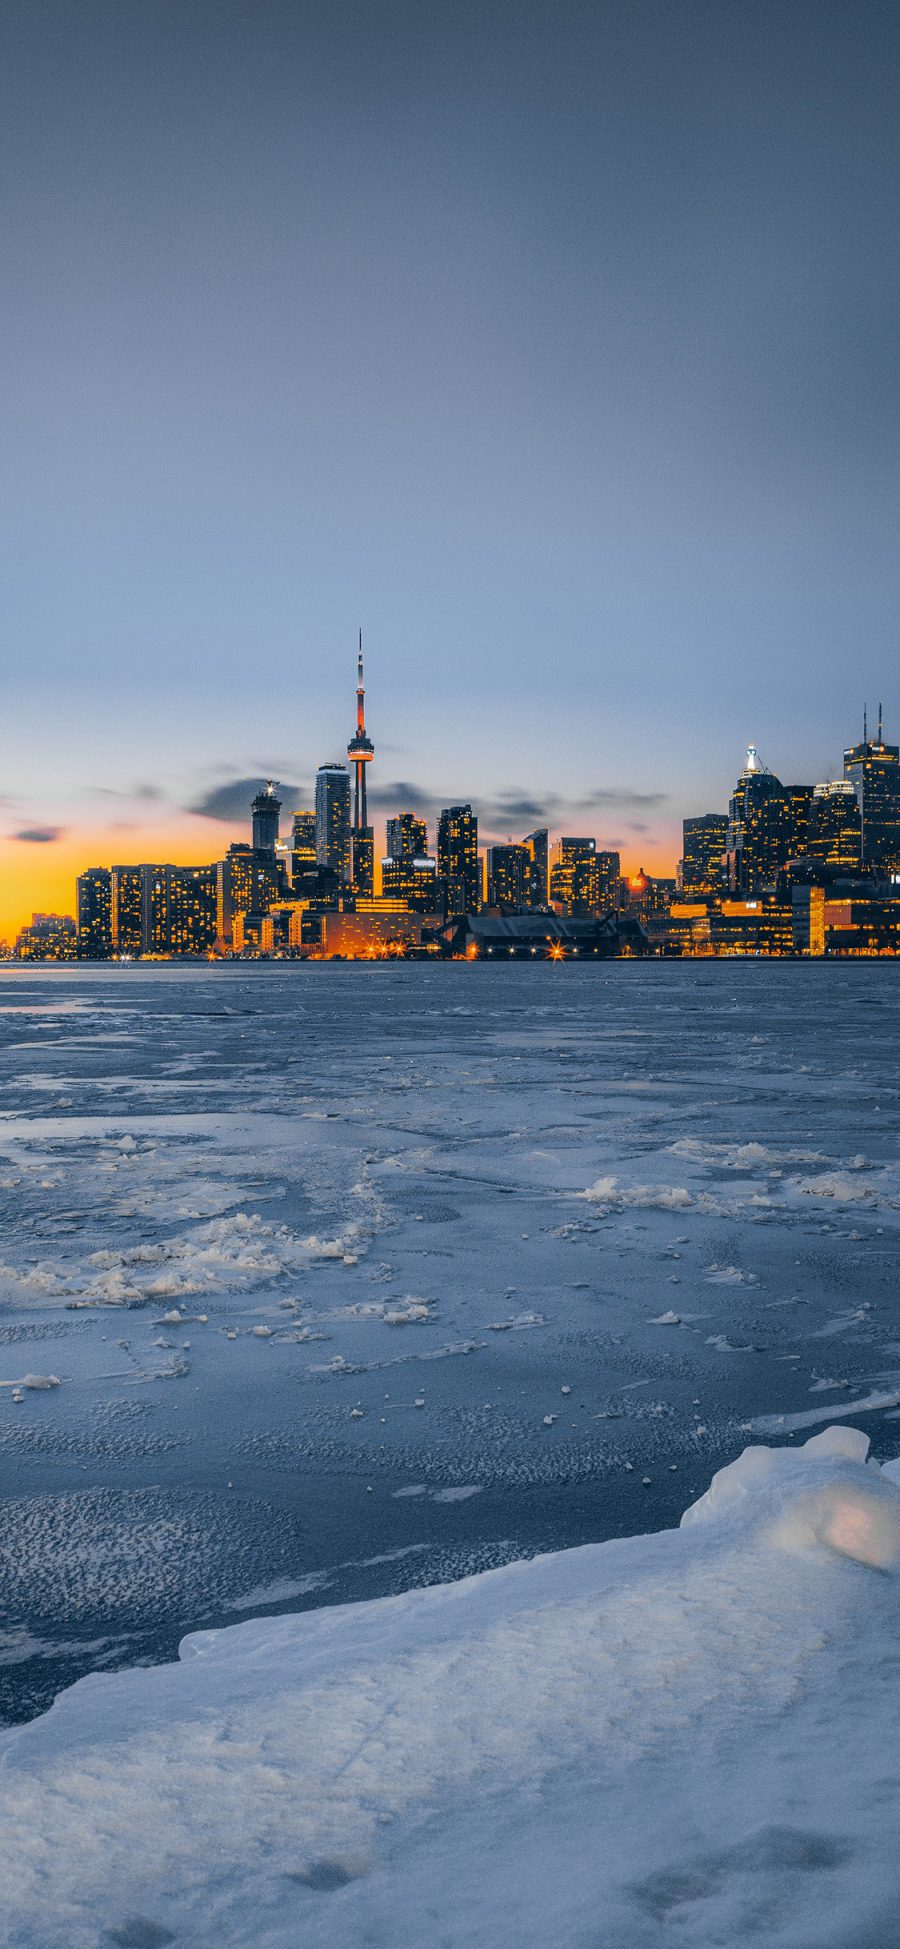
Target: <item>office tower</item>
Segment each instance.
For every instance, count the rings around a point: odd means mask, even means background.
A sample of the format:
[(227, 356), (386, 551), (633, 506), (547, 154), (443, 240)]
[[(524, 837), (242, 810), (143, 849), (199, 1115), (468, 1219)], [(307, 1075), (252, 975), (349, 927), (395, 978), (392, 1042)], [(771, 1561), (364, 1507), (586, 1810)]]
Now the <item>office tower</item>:
[(314, 810), (295, 810), (292, 815), (292, 825), (291, 848), (297, 863), (312, 864), (316, 863), (316, 816)]
[(862, 860), (865, 866), (886, 874), (900, 873), (900, 747), (884, 744), (882, 732), (882, 712), (879, 704), (877, 737), (873, 740), (868, 739), (865, 715), (862, 741), (844, 751), (844, 774), (853, 784), (860, 810)]
[(398, 858), (388, 857), (382, 860), (382, 897), (397, 902), (400, 906), (407, 905), (414, 911), (435, 914), (442, 903), (439, 894), (436, 858), (427, 855), (419, 856), (404, 855)]
[(316, 854), (319, 865), (329, 867), (336, 872), (339, 882), (350, 883), (352, 867), (351, 846), (351, 810), (350, 777), (345, 765), (331, 763), (319, 767), (316, 780)]
[(563, 836), (557, 848), (550, 875), (550, 898), (554, 905), (561, 907), (568, 918), (590, 918), (604, 913), (617, 904), (620, 856), (613, 852), (598, 853), (595, 840), (589, 837)]
[(860, 867), (862, 831), (860, 809), (854, 785), (850, 778), (819, 783), (813, 790), (810, 811), (807, 853), (810, 859), (832, 868), (840, 868), (849, 872), (858, 872)]
[(116, 957), (140, 955), (144, 950), (144, 868), (140, 866), (119, 866), (111, 868), (111, 934), (112, 952)]
[(352, 834), (352, 884), (355, 895), (365, 900), (374, 896), (374, 834), (372, 826), (354, 827)]
[(752, 744), (747, 751), (747, 757), (730, 802), (726, 850), (728, 886), (734, 894), (752, 895), (773, 887), (788, 858), (790, 830), (787, 800), (780, 780), (764, 766)]
[(78, 949), (79, 957), (87, 959), (109, 959), (112, 954), (111, 907), (111, 874), (108, 868), (89, 869), (79, 876), (76, 882), (76, 902)]
[(440, 814), (437, 839), (437, 862), (438, 874), (445, 887), (447, 910), (450, 914), (477, 913), (481, 905), (481, 864), (478, 853), (478, 825), (469, 803), (445, 808)]
[(787, 809), (786, 859), (790, 861), (799, 860), (806, 856), (808, 849), (810, 812), (814, 786), (793, 784), (782, 787)]
[(428, 855), (427, 823), (409, 811), (386, 820), (386, 848), (388, 856), (395, 859), (422, 857)]
[(276, 796), (274, 783), (270, 780), (254, 799), (252, 805), (252, 847), (256, 851), (274, 855), (278, 837), (281, 803)]
[(695, 901), (713, 898), (721, 892), (723, 886), (724, 868), (723, 864), (727, 840), (728, 820), (726, 814), (709, 813), (683, 820), (682, 893), (686, 901)]
[(487, 849), (487, 905), (515, 914), (528, 908), (531, 881), (532, 855), (526, 845), (509, 843), (492, 846)]
[(549, 829), (538, 829), (526, 836), (523, 843), (528, 850), (531, 864), (529, 879), (528, 906), (538, 909), (546, 907), (549, 896)]
[(244, 843), (233, 843), (224, 859), (216, 864), (216, 937), (220, 946), (226, 949), (233, 946), (235, 920), (247, 913), (265, 913), (286, 895), (287, 890), (281, 864), (276, 855), (256, 850)]

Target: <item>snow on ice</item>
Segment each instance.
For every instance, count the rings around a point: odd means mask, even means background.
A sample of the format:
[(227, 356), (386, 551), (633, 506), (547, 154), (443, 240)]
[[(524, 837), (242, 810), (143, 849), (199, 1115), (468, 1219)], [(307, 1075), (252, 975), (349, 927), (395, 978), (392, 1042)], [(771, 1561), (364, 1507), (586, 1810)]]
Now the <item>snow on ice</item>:
[(766, 1949), (883, 1949), (896, 1940), (896, 1836), (900, 1805), (900, 1698), (896, 1684), (900, 1543), (900, 1464), (867, 1463), (865, 1434), (836, 1426), (797, 1448), (750, 1448), (718, 1474), (676, 1530), (586, 1547), (378, 1602), (253, 1622), (186, 1638), (178, 1665), (88, 1678), (62, 1695), (48, 1715), (3, 1736), (0, 1895), (9, 1949), (95, 1949), (99, 1941), (191, 1944), (193, 1949), (340, 1949), (354, 1941), (373, 1949), (484, 1949), (484, 1945), (706, 1949), (751, 1941)]

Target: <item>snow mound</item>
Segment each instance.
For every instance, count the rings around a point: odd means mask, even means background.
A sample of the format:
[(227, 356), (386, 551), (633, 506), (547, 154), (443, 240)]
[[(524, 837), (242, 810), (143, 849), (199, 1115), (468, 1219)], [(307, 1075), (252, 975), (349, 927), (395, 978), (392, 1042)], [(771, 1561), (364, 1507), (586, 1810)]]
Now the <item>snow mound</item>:
[(10, 1949), (44, 1949), (65, 1934), (67, 1949), (96, 1949), (97, 1941), (190, 1942), (193, 1949), (340, 1949), (354, 1941), (379, 1949), (481, 1949), (485, 1946), (663, 1949), (675, 1940), (706, 1949), (752, 1940), (759, 1949), (878, 1949), (896, 1939), (895, 1835), (900, 1807), (900, 1700), (895, 1674), (900, 1578), (900, 1472), (866, 1463), (867, 1439), (855, 1429), (830, 1428), (800, 1448), (748, 1448), (686, 1512), (679, 1530), (560, 1553), (401, 1597), (199, 1633), (183, 1641), (180, 1665), (91, 1677), (62, 1695), (50, 1713), (0, 1741), (0, 1896)]

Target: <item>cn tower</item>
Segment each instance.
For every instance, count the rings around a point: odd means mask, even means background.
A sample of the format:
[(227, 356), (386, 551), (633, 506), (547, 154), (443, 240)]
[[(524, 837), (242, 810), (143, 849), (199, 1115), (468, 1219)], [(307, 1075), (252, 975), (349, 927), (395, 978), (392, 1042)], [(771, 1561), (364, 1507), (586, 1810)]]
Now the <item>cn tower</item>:
[(365, 695), (363, 669), (362, 632), (360, 628), (359, 637), (356, 734), (347, 747), (347, 755), (353, 766), (355, 775), (354, 830), (359, 833), (367, 829), (366, 767), (374, 755), (374, 746), (366, 734), (365, 723)]

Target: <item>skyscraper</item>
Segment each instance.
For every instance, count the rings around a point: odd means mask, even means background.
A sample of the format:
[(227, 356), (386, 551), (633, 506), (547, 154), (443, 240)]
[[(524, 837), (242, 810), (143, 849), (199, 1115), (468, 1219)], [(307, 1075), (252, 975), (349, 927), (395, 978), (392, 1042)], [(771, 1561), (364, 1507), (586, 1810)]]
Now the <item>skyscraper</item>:
[(773, 888), (789, 854), (790, 825), (787, 801), (780, 780), (762, 763), (754, 745), (747, 748), (747, 757), (730, 802), (726, 851), (728, 884), (733, 893), (752, 896), (766, 888)]
[(350, 883), (352, 868), (351, 843), (351, 809), (350, 776), (344, 765), (332, 763), (320, 766), (316, 779), (316, 854), (318, 863), (335, 871), (341, 883)]
[(426, 856), (428, 852), (427, 823), (411, 812), (404, 812), (388, 819), (386, 823), (387, 855), (396, 860)]
[(508, 912), (518, 913), (528, 908), (531, 879), (532, 857), (526, 844), (510, 844), (493, 845), (487, 849), (487, 905)]
[(140, 956), (144, 950), (145, 941), (144, 926), (144, 882), (145, 868), (141, 866), (114, 865), (111, 870), (111, 935), (112, 951), (115, 956)]
[(252, 845), (254, 850), (274, 855), (278, 838), (279, 820), (281, 804), (276, 795), (273, 781), (270, 780), (254, 799), (252, 806)]
[(708, 813), (683, 820), (682, 891), (685, 900), (695, 901), (714, 897), (722, 891), (728, 824), (726, 814)]
[(452, 914), (475, 913), (481, 906), (481, 869), (478, 854), (478, 823), (469, 803), (446, 808), (440, 813), (437, 838), (437, 859), (438, 873), (445, 886), (448, 912)]
[(565, 836), (560, 839), (550, 876), (550, 899), (570, 917), (588, 918), (600, 915), (617, 905), (620, 859), (617, 852), (598, 852), (593, 837)]
[(807, 847), (808, 856), (819, 863), (848, 872), (859, 872), (861, 857), (861, 823), (860, 810), (853, 782), (848, 778), (816, 784), (812, 794)]
[(542, 908), (547, 905), (549, 896), (549, 833), (547, 828), (538, 829), (526, 836), (523, 842), (530, 855), (531, 867), (529, 878), (528, 903), (532, 908)]
[(885, 873), (900, 873), (900, 747), (884, 744), (882, 734), (882, 712), (879, 704), (877, 739), (868, 739), (865, 716), (862, 741), (844, 751), (844, 774), (854, 785), (861, 816), (861, 840), (862, 860), (866, 866)]
[(76, 883), (76, 908), (79, 957), (89, 959), (109, 959), (112, 954), (111, 907), (111, 874), (109, 869), (95, 868), (88, 870), (79, 876)]

